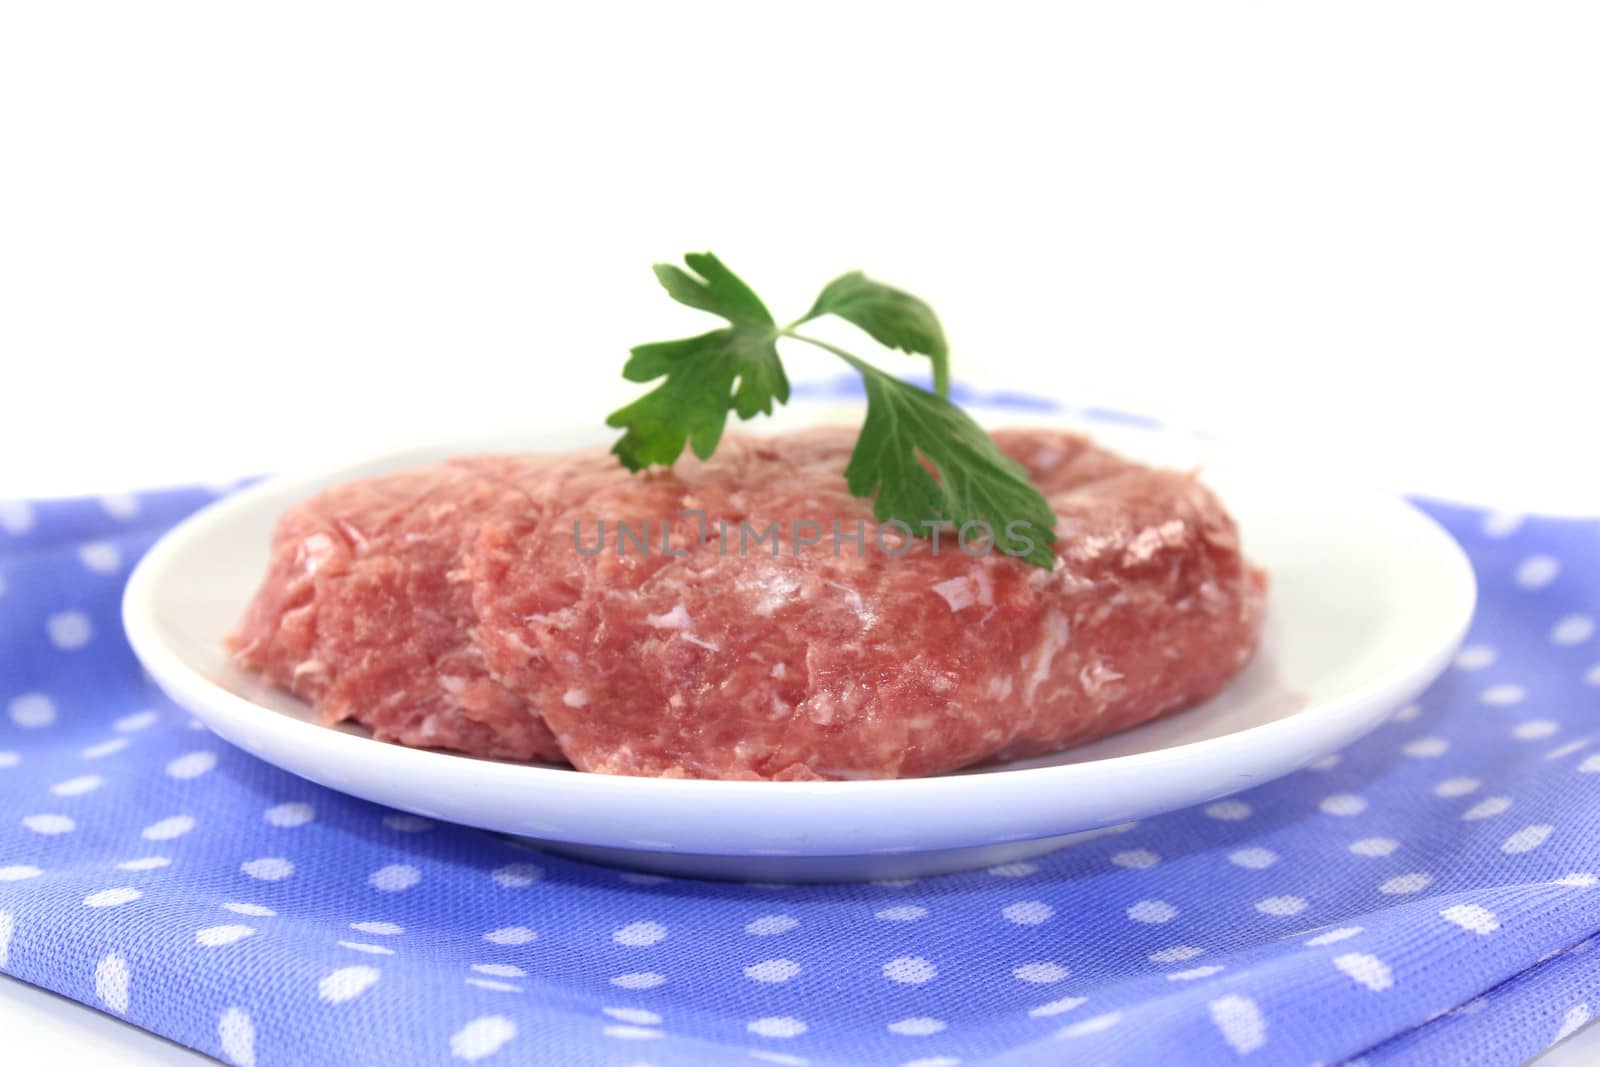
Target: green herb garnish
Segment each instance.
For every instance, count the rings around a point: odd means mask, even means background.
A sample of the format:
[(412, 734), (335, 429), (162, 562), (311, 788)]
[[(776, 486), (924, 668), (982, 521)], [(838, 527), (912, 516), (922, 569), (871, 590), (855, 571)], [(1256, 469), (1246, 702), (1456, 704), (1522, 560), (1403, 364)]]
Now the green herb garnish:
[[(649, 393), (612, 413), (606, 422), (625, 431), (612, 450), (630, 471), (674, 464), (687, 443), (702, 460), (714, 454), (730, 411), (747, 420), (789, 400), (789, 386), (776, 345), (780, 338), (804, 342), (834, 353), (863, 375), (868, 410), (845, 474), (852, 495), (874, 498), (873, 513), (879, 523), (898, 519), (917, 536), (931, 536), (933, 526), (984, 523), (1001, 550), (1048, 569), (1054, 566), (1053, 510), (1022, 467), (1005, 455), (977, 423), (948, 399), (948, 346), (936, 315), (923, 300), (852, 271), (827, 285), (804, 317), (781, 327), (753, 291), (709, 252), (685, 255), (688, 271), (667, 263), (654, 266), (656, 277), (676, 301), (727, 319), (727, 327), (689, 338), (634, 347), (622, 373), (628, 380), (641, 383), (666, 379)], [(883, 346), (930, 358), (934, 388), (931, 392), (893, 376), (835, 345), (794, 332), (802, 324), (830, 314), (856, 325)], [(924, 459), (937, 471), (937, 479), (923, 466)]]

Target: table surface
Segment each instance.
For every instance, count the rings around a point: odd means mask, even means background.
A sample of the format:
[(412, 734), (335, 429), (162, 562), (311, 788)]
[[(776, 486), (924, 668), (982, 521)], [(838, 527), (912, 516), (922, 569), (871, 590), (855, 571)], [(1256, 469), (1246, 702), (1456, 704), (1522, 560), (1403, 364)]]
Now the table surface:
[[(705, 330), (709, 320), (666, 302), (645, 267), (688, 249), (715, 248), (789, 319), (828, 277), (857, 266), (930, 298), (950, 332), (957, 378), (1151, 415), (1281, 451), (1338, 455), (1354, 476), (1388, 487), (1519, 510), (1599, 514), (1595, 292), (1600, 290), (1600, 141), (1583, 136), (1600, 81), (1592, 56), (1600, 10), (1578, 2), (1515, 8), (1438, 3), (1262, 7), (1253, 4), (1088, 6), (976, 16), (968, 5), (808, 3), (805, 14), (734, 4), (437, 8), (345, 3), (235, 8), (188, 0), (145, 6), (13, 5), (0, 12), (0, 99), (29, 101), (0, 112), (0, 293), (0, 456), (0, 498), (102, 492), (323, 465), (400, 441), (593, 418), (639, 391), (617, 376), (629, 344)], [(196, 1055), (50, 993), (1, 979), (0, 1020), (10, 1063), (179, 1064)], [(715, 129), (680, 109), (697, 62), (720, 71)], [(1543, 1057), (1539, 1067), (1600, 1063), (1600, 1032), (1593, 1025)], [(795, 353), (794, 377), (834, 373), (828, 357)]]

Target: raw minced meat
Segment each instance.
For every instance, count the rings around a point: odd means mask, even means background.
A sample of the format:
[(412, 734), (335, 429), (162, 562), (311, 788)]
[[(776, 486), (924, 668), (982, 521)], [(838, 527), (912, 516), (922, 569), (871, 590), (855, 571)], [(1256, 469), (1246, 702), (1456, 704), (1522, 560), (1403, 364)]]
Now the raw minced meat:
[(637, 775), (759, 779), (848, 779), (933, 775), (981, 762), (1060, 750), (1180, 710), (1214, 695), (1252, 654), (1263, 612), (1265, 577), (1244, 560), (1233, 520), (1194, 475), (1134, 465), (1069, 432), (1000, 430), (995, 441), (1026, 469), (1058, 515), (1055, 569), (1047, 571), (947, 531), (939, 546), (873, 522), (869, 503), (850, 496), (842, 474), (855, 440), (853, 430), (817, 429), (771, 437), (728, 437), (705, 463), (686, 454), (673, 470), (631, 476), (603, 451), (465, 458), (331, 488), (286, 513), (275, 532), (270, 570), (230, 643), (240, 664), (313, 704), (327, 722), (355, 720), (383, 739), (504, 759), (566, 761), (583, 770)]

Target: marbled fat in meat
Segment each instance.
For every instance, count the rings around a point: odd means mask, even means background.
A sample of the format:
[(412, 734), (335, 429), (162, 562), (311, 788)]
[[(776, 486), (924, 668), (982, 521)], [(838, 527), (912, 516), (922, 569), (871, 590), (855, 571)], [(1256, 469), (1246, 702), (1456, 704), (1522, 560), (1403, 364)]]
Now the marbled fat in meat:
[[(999, 430), (994, 439), (1026, 469), (1057, 511), (1057, 566), (1050, 572), (997, 552), (968, 557), (947, 533), (939, 546), (883, 531), (896, 559), (878, 549), (869, 503), (849, 496), (842, 474), (856, 435), (849, 429), (816, 429), (766, 438), (730, 436), (705, 463), (686, 454), (673, 470), (630, 475), (606, 452), (468, 458), (335, 487), (288, 511), (275, 533), (270, 571), (230, 643), (240, 664), (313, 704), (327, 721), (356, 720), (383, 739), (492, 757), (566, 761), (583, 770), (634, 775), (759, 779), (849, 779), (932, 775), (987, 761), (1056, 751), (1186, 708), (1218, 692), (1256, 647), (1266, 579), (1243, 558), (1234, 522), (1193, 474), (1140, 467), (1060, 430)], [(786, 534), (776, 557), (769, 540), (739, 552), (739, 522), (761, 531), (775, 520)], [(637, 529), (648, 519), (652, 551), (618, 553), (617, 523)], [(796, 549), (787, 535), (796, 519), (818, 523), (823, 542)], [(865, 522), (866, 551), (832, 533), (851, 535)], [(662, 519), (671, 520), (671, 556), (661, 550)], [(687, 508), (705, 513), (706, 528), (681, 513)]]

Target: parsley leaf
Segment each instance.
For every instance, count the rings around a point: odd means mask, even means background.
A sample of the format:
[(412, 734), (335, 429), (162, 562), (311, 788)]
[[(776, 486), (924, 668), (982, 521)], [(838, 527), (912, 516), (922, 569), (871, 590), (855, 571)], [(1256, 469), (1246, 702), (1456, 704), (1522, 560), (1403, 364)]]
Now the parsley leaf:
[[(948, 399), (948, 347), (934, 311), (922, 300), (852, 271), (827, 285), (805, 317), (788, 327), (779, 327), (758, 297), (711, 253), (700, 253), (684, 256), (692, 274), (672, 265), (656, 265), (655, 275), (676, 301), (726, 318), (730, 326), (697, 336), (633, 348), (623, 375), (634, 382), (665, 381), (643, 397), (609, 415), (607, 424), (626, 430), (612, 450), (630, 470), (675, 463), (687, 442), (700, 459), (710, 458), (719, 443), (729, 410), (746, 420), (788, 400), (789, 387), (776, 346), (780, 337), (808, 343), (841, 357), (862, 375), (867, 395), (867, 415), (844, 474), (852, 495), (871, 498), (878, 522), (901, 521), (917, 536), (931, 536), (933, 527), (953, 526), (959, 534), (974, 527), (1004, 552), (1050, 570), (1054, 565), (1054, 511), (1020, 465), (1009, 459), (975, 421)], [(904, 381), (829, 343), (795, 333), (794, 327), (829, 313), (849, 321), (886, 346), (930, 357), (935, 387), (933, 393)]]
[[(929, 536), (928, 524), (945, 522), (966, 540), (966, 528), (974, 527), (973, 544), (987, 536), (1002, 551), (1050, 570), (1054, 565), (1054, 511), (1020, 465), (1008, 457), (970, 416), (946, 399), (897, 378), (844, 352), (833, 350), (862, 374), (868, 401), (866, 418), (844, 474), (852, 496), (873, 497), (874, 517), (880, 522), (901, 520), (918, 536)], [(936, 480), (922, 463), (925, 458), (939, 474)]]
[(857, 270), (839, 277), (825, 287), (801, 323), (832, 313), (859, 327), (881, 344), (910, 353), (928, 355), (932, 364), (934, 391), (941, 397), (947, 396), (949, 383), (948, 346), (937, 316), (926, 302), (906, 292), (872, 280)]
[(668, 293), (679, 302), (727, 318), (730, 326), (691, 338), (634, 347), (622, 373), (627, 380), (644, 383), (664, 376), (666, 380), (648, 394), (612, 413), (606, 423), (626, 431), (611, 450), (633, 472), (654, 464), (669, 466), (681, 455), (686, 441), (700, 459), (710, 458), (719, 443), (730, 409), (743, 419), (773, 412), (773, 401), (787, 403), (790, 388), (775, 345), (779, 331), (769, 312), (753, 292), (711, 253), (691, 253), (684, 260), (699, 278), (673, 265), (656, 265), (655, 274)]
[(673, 298), (679, 302), (723, 317), (738, 325), (774, 326), (774, 320), (757, 296), (712, 253), (686, 253), (684, 262), (701, 277), (696, 277), (671, 264), (657, 264), (653, 269), (658, 280)]

